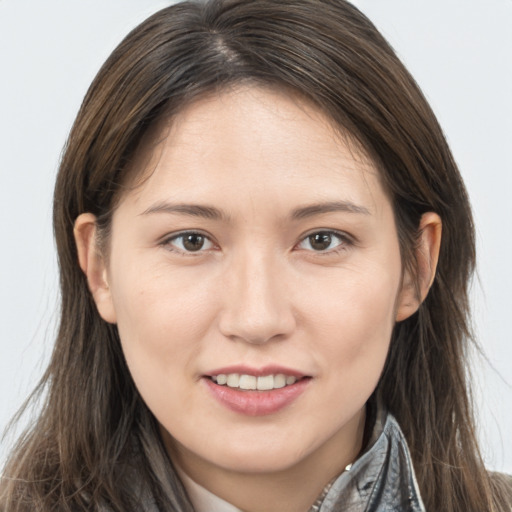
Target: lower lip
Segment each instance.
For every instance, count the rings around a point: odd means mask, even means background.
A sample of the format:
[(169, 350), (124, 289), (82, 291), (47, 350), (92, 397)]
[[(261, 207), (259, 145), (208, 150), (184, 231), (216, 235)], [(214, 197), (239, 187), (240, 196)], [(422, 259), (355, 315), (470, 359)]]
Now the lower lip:
[(303, 393), (311, 380), (311, 378), (303, 378), (291, 385), (286, 386), (282, 388), (265, 391), (243, 391), (237, 388), (231, 388), (227, 386), (222, 386), (215, 383), (209, 378), (206, 377), (202, 379), (214, 397), (224, 406), (234, 412), (250, 416), (262, 416), (277, 413), (291, 404)]

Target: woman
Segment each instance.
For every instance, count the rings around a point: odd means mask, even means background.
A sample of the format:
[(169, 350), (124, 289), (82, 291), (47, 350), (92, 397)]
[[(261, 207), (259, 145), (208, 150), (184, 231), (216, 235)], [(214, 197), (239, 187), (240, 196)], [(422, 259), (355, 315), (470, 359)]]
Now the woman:
[(54, 223), (61, 271), (62, 318), (53, 357), (41, 385), (49, 394), (36, 426), (21, 439), (9, 462), (1, 487), (4, 510), (320, 510), (510, 510), (510, 487), (502, 477), (488, 475), (479, 455), (467, 391), (465, 354), (468, 341), (467, 285), (474, 266), (473, 226), (466, 192), (436, 119), (410, 76), (370, 22), (347, 2), (310, 0), (245, 2), (244, 1), (187, 2), (162, 10), (133, 31), (108, 59), (89, 90), (68, 141), (55, 189)]

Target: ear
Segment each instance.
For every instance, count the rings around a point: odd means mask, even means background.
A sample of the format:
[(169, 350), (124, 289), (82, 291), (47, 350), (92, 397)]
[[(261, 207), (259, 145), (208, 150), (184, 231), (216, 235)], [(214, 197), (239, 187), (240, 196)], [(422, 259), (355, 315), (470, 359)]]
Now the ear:
[(97, 245), (97, 230), (96, 217), (90, 213), (84, 213), (77, 218), (74, 225), (74, 236), (78, 254), (79, 264), (87, 279), (89, 288), (91, 292), (99, 313), (104, 320), (110, 323), (116, 323), (116, 316), (111, 293), (107, 277), (107, 267), (103, 256)]
[(415, 253), (417, 273), (414, 277), (409, 271), (404, 272), (402, 287), (398, 299), (396, 317), (396, 322), (404, 320), (417, 311), (419, 307), (426, 297), (433, 282), (435, 277), (441, 241), (442, 229), (442, 222), (440, 216), (433, 212), (427, 212), (421, 216), (419, 228), (419, 238)]

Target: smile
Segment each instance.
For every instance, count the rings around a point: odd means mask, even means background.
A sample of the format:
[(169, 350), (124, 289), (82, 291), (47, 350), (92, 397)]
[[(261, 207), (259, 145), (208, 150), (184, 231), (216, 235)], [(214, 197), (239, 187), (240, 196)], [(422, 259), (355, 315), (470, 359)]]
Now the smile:
[(281, 366), (268, 366), (264, 368), (256, 369), (241, 365), (220, 368), (202, 377), (202, 381), (217, 402), (231, 411), (240, 414), (248, 416), (263, 416), (276, 413), (286, 408), (298, 399), (310, 386), (312, 378), (294, 370), (285, 368)]
[(222, 374), (211, 376), (212, 381), (219, 385), (242, 390), (252, 390), (267, 391), (275, 389), (280, 389), (295, 384), (298, 379), (294, 376), (282, 374), (283, 373), (257, 376), (246, 374), (231, 373), (229, 374)]

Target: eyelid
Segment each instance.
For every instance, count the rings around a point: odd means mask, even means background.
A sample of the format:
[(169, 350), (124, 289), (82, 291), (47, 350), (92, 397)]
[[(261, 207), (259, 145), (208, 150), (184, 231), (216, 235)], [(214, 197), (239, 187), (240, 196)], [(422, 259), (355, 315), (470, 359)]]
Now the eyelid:
[(316, 251), (312, 249), (303, 249), (316, 255), (326, 255), (338, 252), (341, 250), (344, 250), (351, 246), (355, 245), (356, 241), (354, 237), (349, 234), (345, 232), (330, 228), (318, 228), (316, 229), (310, 230), (302, 235), (301, 236), (299, 242), (295, 245), (295, 249), (296, 248), (310, 237), (313, 235), (323, 233), (331, 235), (336, 237), (340, 239), (341, 243), (332, 249), (328, 249), (324, 251)]
[[(199, 229), (189, 229), (187, 230), (179, 231), (165, 235), (158, 244), (168, 250), (182, 254), (193, 256), (197, 256), (205, 253), (209, 251), (213, 248), (218, 248), (218, 245), (215, 241), (212, 236)], [(205, 249), (201, 249), (197, 251), (189, 251), (181, 249), (178, 247), (172, 246), (171, 242), (179, 238), (191, 234), (198, 235), (203, 237), (211, 243), (213, 247)]]

